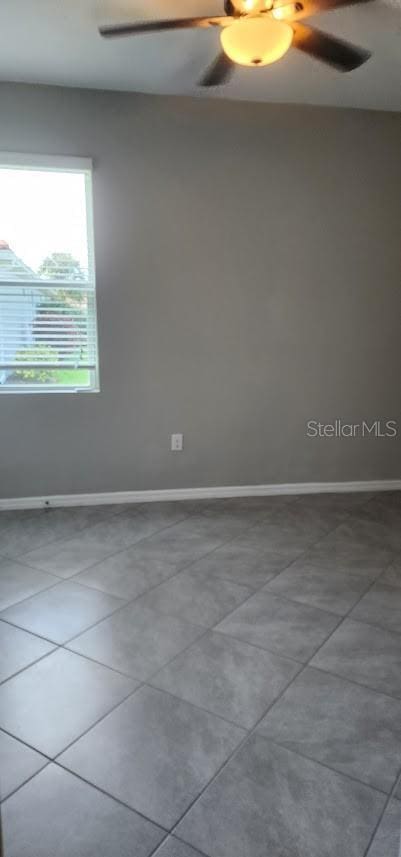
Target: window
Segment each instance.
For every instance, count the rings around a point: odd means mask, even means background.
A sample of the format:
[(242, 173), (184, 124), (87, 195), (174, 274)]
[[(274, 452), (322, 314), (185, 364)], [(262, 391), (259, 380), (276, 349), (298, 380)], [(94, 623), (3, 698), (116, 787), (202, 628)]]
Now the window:
[(91, 164), (90, 160), (43, 157), (0, 153), (0, 393), (97, 391), (98, 387), (96, 312), (92, 214)]

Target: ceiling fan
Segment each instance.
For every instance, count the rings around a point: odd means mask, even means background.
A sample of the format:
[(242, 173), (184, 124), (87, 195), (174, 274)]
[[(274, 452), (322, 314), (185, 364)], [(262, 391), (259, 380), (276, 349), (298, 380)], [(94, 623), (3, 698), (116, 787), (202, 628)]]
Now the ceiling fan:
[(370, 52), (298, 21), (303, 18), (334, 8), (364, 2), (368, 0), (289, 0), (224, 0), (225, 15), (220, 17), (197, 17), (100, 26), (99, 33), (106, 38), (189, 28), (206, 28), (216, 26), (222, 29), (220, 36), (222, 51), (199, 81), (199, 85), (205, 87), (216, 86), (226, 83), (231, 76), (236, 64), (254, 67), (263, 66), (279, 60), (291, 46), (343, 72), (348, 72), (357, 68), (370, 58)]

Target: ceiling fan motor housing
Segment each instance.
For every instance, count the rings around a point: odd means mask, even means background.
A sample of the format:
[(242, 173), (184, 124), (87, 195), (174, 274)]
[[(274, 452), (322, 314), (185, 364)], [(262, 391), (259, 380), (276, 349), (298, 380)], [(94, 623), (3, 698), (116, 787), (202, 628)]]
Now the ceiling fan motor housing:
[(224, 5), (225, 13), (231, 17), (237, 17), (248, 14), (249, 12), (256, 13), (262, 13), (272, 8), (273, 6), (273, 0), (252, 0), (251, 5), (249, 0), (224, 0)]

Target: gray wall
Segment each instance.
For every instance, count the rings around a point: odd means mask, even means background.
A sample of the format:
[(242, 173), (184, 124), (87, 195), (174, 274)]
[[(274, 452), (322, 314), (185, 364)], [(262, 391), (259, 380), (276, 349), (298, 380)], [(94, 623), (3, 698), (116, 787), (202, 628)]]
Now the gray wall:
[[(178, 99), (3, 84), (0, 88), (0, 149), (93, 157), (101, 386), (99, 395), (4, 395), (0, 397), (0, 496), (276, 482), (394, 478), (401, 477), (399, 439), (312, 439), (305, 437), (305, 421), (401, 419), (400, 379), (401, 268), (400, 245), (401, 185), (401, 122), (396, 114)], [(180, 455), (169, 452), (169, 434), (183, 430), (186, 450)]]

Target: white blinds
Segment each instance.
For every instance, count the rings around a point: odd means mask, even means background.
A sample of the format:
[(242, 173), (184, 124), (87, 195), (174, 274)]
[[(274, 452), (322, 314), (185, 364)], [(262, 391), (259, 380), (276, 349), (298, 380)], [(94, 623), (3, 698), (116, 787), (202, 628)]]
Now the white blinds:
[(96, 301), (93, 244), (91, 175), (90, 162), (78, 159), (46, 158), (0, 153), (0, 392), (44, 389), (98, 389)]
[(0, 279), (0, 369), (9, 370), (23, 366), (26, 369), (42, 367), (47, 368), (75, 368), (96, 369), (96, 324), (94, 287), (86, 282), (81, 284), (64, 282), (26, 281), (22, 283), (17, 281), (4, 283)]

